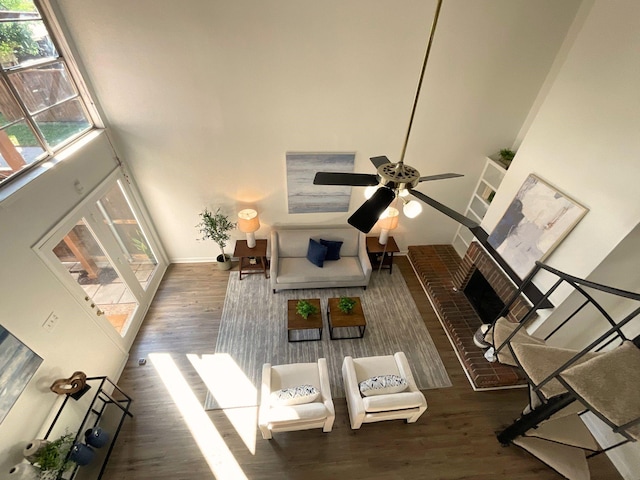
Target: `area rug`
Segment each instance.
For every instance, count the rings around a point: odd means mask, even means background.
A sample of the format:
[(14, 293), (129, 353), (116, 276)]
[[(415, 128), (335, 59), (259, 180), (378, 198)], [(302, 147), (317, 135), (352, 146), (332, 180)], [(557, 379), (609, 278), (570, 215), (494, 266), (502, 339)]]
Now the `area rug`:
[[(400, 273), (374, 272), (368, 288), (344, 288), (289, 290), (272, 293), (269, 281), (260, 275), (250, 275), (238, 281), (238, 272), (231, 272), (225, 299), (215, 355), (203, 355), (195, 366), (209, 388), (205, 401), (205, 410), (253, 406), (258, 405), (262, 365), (267, 362), (275, 365), (302, 362), (313, 362), (322, 357), (327, 359), (332, 395), (335, 399), (344, 397), (341, 369), (344, 356), (360, 357), (392, 354), (399, 351), (405, 352), (412, 369), (418, 388), (424, 390), (451, 386), (451, 382), (429, 333)], [(367, 324), (364, 339), (330, 340), (327, 322), (327, 299), (341, 296), (360, 297)], [(324, 327), (321, 341), (291, 343), (287, 341), (287, 300), (320, 298)], [(317, 336), (317, 330), (309, 333)]]

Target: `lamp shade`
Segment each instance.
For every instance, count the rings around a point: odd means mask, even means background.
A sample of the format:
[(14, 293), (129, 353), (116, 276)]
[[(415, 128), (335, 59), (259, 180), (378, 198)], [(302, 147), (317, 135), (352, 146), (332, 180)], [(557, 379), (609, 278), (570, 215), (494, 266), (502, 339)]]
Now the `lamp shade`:
[(399, 212), (396, 208), (388, 207), (380, 218), (378, 224), (381, 229), (393, 230), (398, 227), (399, 216)]
[(238, 214), (238, 221), (237, 226), (240, 231), (246, 233), (251, 233), (256, 231), (260, 228), (260, 224), (258, 214), (256, 210), (250, 209), (243, 209)]

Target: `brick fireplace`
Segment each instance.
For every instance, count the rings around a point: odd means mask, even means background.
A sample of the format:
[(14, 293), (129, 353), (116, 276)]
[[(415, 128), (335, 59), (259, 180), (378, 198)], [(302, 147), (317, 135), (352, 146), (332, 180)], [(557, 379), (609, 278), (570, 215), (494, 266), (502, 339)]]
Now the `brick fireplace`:
[[(502, 301), (506, 304), (516, 292), (517, 288), (486, 251), (476, 242), (472, 242), (462, 260), (451, 245), (409, 246), (408, 257), (421, 282), (460, 361), (474, 390), (486, 390), (519, 386), (525, 386), (526, 382), (518, 370), (510, 366), (488, 362), (484, 357), (484, 351), (474, 343), (473, 336), (483, 322), (464, 293), (464, 289), (475, 272), (479, 271)], [(528, 310), (527, 302), (522, 298), (518, 298), (510, 308), (507, 318), (512, 321), (517, 321), (522, 318)]]

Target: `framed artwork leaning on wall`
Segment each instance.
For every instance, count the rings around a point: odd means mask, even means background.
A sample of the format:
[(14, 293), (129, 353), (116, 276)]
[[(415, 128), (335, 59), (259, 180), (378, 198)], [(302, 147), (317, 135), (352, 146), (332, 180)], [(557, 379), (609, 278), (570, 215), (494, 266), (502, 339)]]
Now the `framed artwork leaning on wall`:
[(488, 238), (488, 242), (523, 280), (534, 266), (536, 261), (543, 261), (560, 243), (589, 210), (531, 173), (520, 188), (501, 219)]

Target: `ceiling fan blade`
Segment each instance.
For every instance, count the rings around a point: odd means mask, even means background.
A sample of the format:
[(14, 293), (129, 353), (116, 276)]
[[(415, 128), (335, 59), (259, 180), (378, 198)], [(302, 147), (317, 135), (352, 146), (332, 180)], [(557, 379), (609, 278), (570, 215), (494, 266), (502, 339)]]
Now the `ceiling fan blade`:
[(454, 173), (446, 173), (442, 174), (428, 176), (424, 176), (419, 178), (419, 182), (427, 181), (444, 179), (460, 177), (464, 176), (465, 175)]
[(374, 157), (369, 158), (376, 168), (376, 169), (383, 165), (387, 163), (391, 163), (389, 159), (385, 156), (378, 156)]
[(379, 187), (371, 198), (361, 205), (351, 216), (347, 222), (364, 233), (368, 233), (376, 223), (380, 216), (395, 198), (395, 194), (391, 189), (384, 187)]
[(479, 224), (473, 220), (463, 215), (448, 207), (420, 192), (412, 189), (408, 189), (410, 193), (427, 204), (431, 206), (441, 212), (468, 228), (475, 228), (479, 226)]
[(318, 185), (332, 185), (355, 186), (370, 186), (379, 184), (379, 179), (377, 175), (373, 174), (348, 173), (340, 172), (317, 172), (314, 178), (313, 184)]

